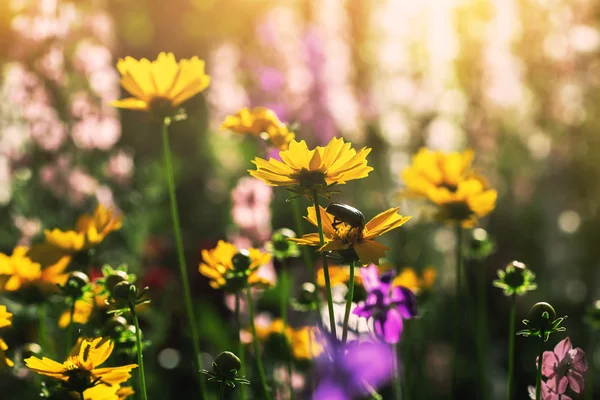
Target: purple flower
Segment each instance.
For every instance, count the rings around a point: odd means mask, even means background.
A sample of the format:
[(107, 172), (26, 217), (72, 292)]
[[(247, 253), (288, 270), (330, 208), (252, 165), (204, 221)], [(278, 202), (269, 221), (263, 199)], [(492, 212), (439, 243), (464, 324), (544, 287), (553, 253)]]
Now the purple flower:
[(549, 389), (559, 394), (565, 393), (568, 385), (573, 392), (581, 393), (584, 385), (584, 381), (583, 374), (587, 371), (588, 367), (585, 355), (582, 349), (578, 348), (573, 349), (569, 338), (567, 337), (556, 345), (553, 351), (547, 351), (543, 353), (542, 364), (542, 374), (548, 378), (547, 384)]
[(403, 328), (403, 319), (409, 319), (417, 315), (415, 294), (409, 289), (401, 286), (396, 286), (392, 287), (393, 273), (389, 272), (379, 276), (379, 272), (377, 266), (371, 265), (362, 269), (361, 273), (363, 280), (363, 285), (367, 293), (366, 301), (359, 303), (353, 312), (357, 315), (367, 318), (373, 318), (375, 333), (378, 337), (387, 343), (397, 343), (400, 339)]
[(391, 347), (381, 343), (351, 342), (344, 346), (337, 341), (334, 345), (330, 345), (328, 351), (329, 356), (324, 356), (320, 361), (321, 380), (313, 395), (313, 400), (349, 400), (357, 396), (362, 396), (377, 388), (389, 380), (393, 373), (393, 359), (395, 355)]

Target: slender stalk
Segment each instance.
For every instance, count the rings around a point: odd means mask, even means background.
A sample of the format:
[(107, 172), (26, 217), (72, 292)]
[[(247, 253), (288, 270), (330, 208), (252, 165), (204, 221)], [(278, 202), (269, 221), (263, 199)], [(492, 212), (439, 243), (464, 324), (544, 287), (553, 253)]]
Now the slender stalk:
[(354, 294), (355, 282), (354, 283), (355, 269), (355, 263), (353, 260), (349, 266), (350, 270), (349, 283), (349, 287), (347, 299), (346, 304), (343, 324), (342, 343), (345, 344), (347, 340), (348, 332), (348, 326), (350, 313)]
[[(304, 230), (302, 224), (302, 213), (300, 208), (300, 204), (298, 199), (291, 200), (295, 223), (296, 228), (296, 232), (300, 238), (304, 234)], [(311, 276), (311, 282), (316, 285), (316, 273), (315, 268), (310, 255), (308, 246), (299, 246), (302, 248), (302, 252), (305, 266), (307, 267)]]
[(394, 400), (402, 400), (402, 390), (401, 377), (399, 373), (398, 362), (397, 351), (398, 353), (398, 348), (397, 344), (391, 344), (392, 353), (391, 351), (392, 356), (393, 378), (394, 383), (393, 384)]
[(542, 363), (544, 348), (544, 333), (542, 330), (540, 338), (540, 349), (538, 359), (538, 363), (536, 383), (536, 400), (541, 400), (541, 396), (542, 374)]
[[(281, 285), (281, 319), (282, 317), (284, 336), (288, 326), (287, 319), (287, 314), (289, 302), (289, 286), (288, 263), (287, 258), (284, 258), (282, 262), (282, 268), (280, 277), (279, 281)], [(286, 364), (287, 368), (290, 399), (293, 400), (295, 399), (295, 395), (292, 383), (292, 360), (291, 353), (290, 351), (286, 358)]]
[(218, 399), (221, 400), (224, 398), (225, 386), (225, 384), (223, 383), (221, 383), (219, 391), (219, 395)]
[(82, 392), (79, 392), (79, 397), (80, 395), (81, 400), (85, 400), (84, 393), (84, 391), (80, 391)]
[[(588, 378), (586, 383), (585, 394), (585, 399), (590, 400), (593, 398), (594, 390), (594, 384), (595, 378), (594, 380), (596, 369), (596, 363), (594, 357), (590, 357), (589, 367), (587, 373)], [(594, 354), (596, 347), (597, 333), (594, 329), (591, 333), (591, 338), (588, 350), (588, 354)]]
[[(408, 399), (412, 399), (411, 388), (413, 382), (411, 374), (412, 362), (411, 352), (413, 345), (413, 331), (414, 325), (419, 321), (414, 320), (409, 323), (405, 322), (402, 338), (402, 343), (404, 351), (403, 357), (404, 361), (403, 365), (404, 369), (404, 383), (403, 387), (404, 391), (404, 398)], [(399, 354), (400, 346), (396, 344), (396, 355), (397, 359), (400, 359)], [(397, 380), (401, 380), (401, 376), (398, 376)]]
[[(245, 370), (245, 350), (242, 342), (240, 338), (241, 327), (240, 308), (240, 293), (236, 293), (235, 298), (235, 314), (237, 331), (238, 351), (238, 355), (241, 364), (242, 370)], [(245, 384), (239, 385), (240, 389), (239, 390), (241, 399), (246, 400), (247, 397)]]
[(458, 349), (460, 325), (461, 325), (461, 315), (460, 311), (461, 303), (462, 275), (462, 240), (463, 234), (460, 222), (457, 222), (456, 227), (456, 279), (454, 313), (454, 329), (453, 336), (454, 348), (453, 367), (451, 391), (451, 398), (454, 398), (457, 385)]
[(140, 390), (142, 394), (142, 400), (147, 400), (147, 391), (146, 386), (144, 365), (143, 360), (143, 356), (141, 335), (141, 331), (139, 326), (139, 322), (137, 316), (135, 312), (135, 304), (130, 303), (130, 310), (133, 321), (135, 326), (136, 332), (136, 344), (137, 350), (138, 370), (138, 374), (139, 380)]
[[(194, 354), (194, 365), (198, 374), (202, 367), (201, 352), (199, 342), (199, 338), (195, 321), (191, 293), (187, 271), (182, 238), (175, 188), (172, 158), (169, 142), (168, 133), (168, 123), (166, 118), (162, 125), (162, 133), (164, 157), (165, 168), (169, 194), (173, 227), (176, 244), (180, 275), (185, 306)], [(198, 375), (200, 385), (201, 399), (207, 399), (204, 380)]]
[(512, 400), (514, 393), (514, 358), (515, 336), (516, 303), (516, 294), (511, 295), (511, 305), (509, 325), (509, 346), (508, 369), (508, 383), (507, 400)]
[(65, 352), (67, 357), (68, 356), (70, 352), (73, 345), (73, 335), (74, 325), (73, 321), (75, 312), (75, 304), (76, 300), (73, 296), (69, 299), (71, 300), (69, 325), (67, 326)]
[(477, 352), (478, 356), (478, 361), (480, 373), (479, 375), (480, 381), (480, 395), (482, 400), (486, 400), (488, 397), (486, 370), (487, 360), (488, 334), (487, 309), (487, 263), (483, 262), (475, 264), (476, 270), (477, 302), (475, 302), (478, 314), (476, 323), (477, 329), (477, 336), (476, 340), (478, 344)]
[(254, 306), (254, 302), (252, 296), (250, 292), (250, 288), (248, 286), (247, 291), (247, 299), (248, 303), (249, 311), (250, 324), (253, 336), (253, 344), (254, 348), (257, 367), (259, 374), (260, 379), (264, 394), (264, 400), (271, 400), (271, 395), (268, 388), (265, 375), (261, 357), (260, 352), (260, 348), (254, 320), (255, 318)]
[[(331, 288), (331, 285), (327, 258), (325, 253), (321, 251), (321, 256), (323, 267), (325, 281), (328, 306), (329, 317), (331, 329), (332, 336), (335, 342), (337, 339), (337, 333)], [(317, 221), (320, 241), (320, 247), (325, 245), (323, 229), (318, 198), (318, 194), (317, 190), (313, 190), (313, 200), (315, 208), (315, 213), (317, 217)]]

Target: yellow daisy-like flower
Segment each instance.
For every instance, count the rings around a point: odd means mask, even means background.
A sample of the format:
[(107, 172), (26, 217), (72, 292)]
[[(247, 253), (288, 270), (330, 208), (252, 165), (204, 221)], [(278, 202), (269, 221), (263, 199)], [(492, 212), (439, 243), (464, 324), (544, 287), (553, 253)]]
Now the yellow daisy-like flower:
[(42, 272), (41, 265), (32, 261), (27, 255), (28, 247), (17, 246), (10, 257), (0, 252), (0, 291), (16, 291), (24, 285), (40, 280), (42, 276)]
[(130, 378), (130, 371), (138, 366), (133, 364), (117, 367), (113, 367), (97, 368), (108, 359), (112, 352), (115, 344), (108, 338), (103, 338), (99, 337), (94, 339), (82, 339), (74, 348), (70, 355), (65, 362), (60, 363), (48, 358), (44, 357), (40, 359), (36, 357), (31, 357), (24, 360), (27, 367), (39, 374), (49, 376), (53, 378), (67, 382), (75, 381), (79, 382), (82, 386), (91, 385), (94, 381), (98, 380), (107, 385), (118, 385), (126, 381)]
[(110, 386), (108, 385), (100, 384), (88, 389), (83, 392), (84, 400), (119, 400), (117, 393), (120, 388), (119, 384)]
[[(7, 311), (6, 306), (0, 304), (0, 328), (9, 327), (12, 323), (12, 318), (13, 314)], [(8, 346), (1, 337), (0, 340), (0, 371), (4, 365), (11, 367), (15, 365), (9, 358), (5, 357), (5, 353), (8, 349)]]
[(279, 153), (281, 161), (272, 158), (268, 161), (257, 157), (252, 161), (256, 166), (257, 170), (249, 170), (250, 174), (271, 186), (282, 186), (301, 195), (312, 195), (315, 191), (327, 196), (331, 191), (331, 186), (335, 184), (339, 185), (351, 180), (365, 178), (374, 169), (367, 165), (366, 156), (370, 153), (371, 149), (365, 147), (358, 151), (352, 148), (350, 143), (345, 141), (341, 138), (333, 138), (327, 146), (309, 150), (305, 142), (292, 140), (289, 145), (289, 149)]
[(439, 207), (438, 216), (444, 220), (458, 221), (465, 227), (471, 227), (475, 224), (478, 217), (482, 217), (490, 213), (495, 207), (497, 192), (489, 188), (486, 180), (472, 172), (471, 167), (474, 155), (470, 149), (460, 153), (456, 152), (448, 154), (436, 152), (423, 148), (413, 157), (412, 165), (403, 170), (402, 175), (406, 188), (401, 194), (405, 195), (427, 198)]
[(274, 111), (264, 107), (256, 107), (251, 109), (244, 108), (233, 115), (227, 116), (221, 126), (221, 130), (229, 130), (241, 134), (250, 135), (263, 138), (273, 147), (283, 150), (287, 149), (291, 140), (295, 139), (295, 134), (289, 131), (288, 127), (280, 121)]
[(236, 292), (248, 286), (256, 286), (265, 287), (272, 286), (272, 282), (263, 277), (258, 274), (259, 267), (268, 263), (271, 261), (271, 255), (254, 248), (251, 248), (247, 250), (239, 249), (233, 244), (223, 241), (219, 241), (217, 245), (213, 250), (202, 250), (202, 257), (204, 262), (200, 264), (199, 269), (200, 273), (210, 279), (209, 285), (215, 289), (222, 288), (231, 292)]
[[(73, 323), (85, 325), (89, 320), (92, 314), (94, 309), (94, 305), (91, 300), (85, 299), (80, 299), (75, 302), (75, 305), (73, 317), (72, 316)], [(59, 327), (64, 329), (70, 324), (71, 320), (71, 311), (66, 309), (61, 316), (58, 323)]]
[[(392, 208), (377, 215), (362, 227), (352, 226), (344, 222), (334, 223), (334, 216), (326, 212), (325, 208), (320, 207), (320, 211), (325, 241), (325, 245), (321, 247), (318, 233), (306, 234), (300, 238), (292, 238), (288, 239), (301, 245), (320, 246), (319, 252), (335, 250), (343, 252), (348, 249), (354, 252), (353, 256), (359, 260), (364, 265), (372, 263), (378, 265), (379, 259), (385, 256), (385, 251), (390, 249), (374, 240), (374, 239), (406, 223), (411, 217), (397, 214), (398, 208)], [(308, 216), (304, 218), (317, 227), (316, 207), (312, 206), (307, 208)]]
[(119, 400), (124, 400), (131, 396), (135, 394), (135, 392), (132, 387), (121, 387), (119, 389), (116, 394), (117, 394)]
[(295, 358), (301, 360), (309, 360), (319, 356), (324, 352), (324, 348), (318, 328), (311, 326), (306, 326), (293, 330), (291, 338), (291, 344), (292, 352)]
[(393, 279), (393, 286), (402, 286), (407, 288), (416, 293), (420, 292), (422, 290), (426, 290), (432, 287), (436, 280), (437, 273), (434, 267), (425, 267), (420, 278), (412, 268), (405, 268)]
[[(332, 287), (341, 284), (348, 284), (350, 277), (350, 266), (341, 266), (329, 265), (328, 270), (330, 277), (330, 282)], [(317, 272), (317, 284), (321, 287), (326, 287), (325, 282), (324, 271), (321, 267)], [(362, 285), (362, 275), (358, 271), (359, 267), (355, 267), (355, 271), (354, 280), (356, 285)]]
[(115, 215), (113, 211), (104, 207), (103, 205), (99, 205), (92, 216), (85, 214), (77, 219), (76, 230), (62, 231), (58, 229), (49, 230), (45, 230), (46, 241), (56, 247), (66, 252), (75, 252), (95, 246), (102, 242), (109, 233), (120, 229), (122, 225), (122, 216)]
[(149, 111), (155, 111), (162, 117), (166, 117), (180, 104), (206, 89), (210, 82), (210, 78), (205, 72), (205, 62), (197, 57), (189, 59), (183, 59), (177, 62), (173, 53), (159, 53), (158, 58), (152, 62), (146, 59), (137, 60), (131, 57), (118, 60), (117, 67), (122, 77), (121, 82), (122, 87), (130, 93), (133, 97), (112, 102), (112, 105), (121, 108)]

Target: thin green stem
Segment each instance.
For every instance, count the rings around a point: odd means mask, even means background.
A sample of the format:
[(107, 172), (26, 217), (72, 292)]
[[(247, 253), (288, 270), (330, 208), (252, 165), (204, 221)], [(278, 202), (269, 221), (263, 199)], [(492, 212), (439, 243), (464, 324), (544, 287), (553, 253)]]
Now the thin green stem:
[(144, 364), (143, 359), (143, 355), (141, 333), (137, 316), (135, 312), (135, 304), (130, 303), (130, 310), (133, 321), (135, 326), (136, 332), (136, 343), (137, 351), (138, 369), (138, 373), (140, 390), (142, 394), (142, 400), (147, 400), (147, 390), (146, 386)]
[[(302, 224), (302, 213), (300, 207), (299, 198), (291, 200), (294, 217), (296, 228), (296, 232), (299, 238), (304, 234), (304, 230)], [(316, 271), (307, 246), (301, 246), (305, 266), (307, 267), (311, 276), (311, 282), (316, 285)]]
[(514, 353), (515, 341), (516, 305), (516, 294), (511, 295), (511, 306), (509, 320), (509, 344), (508, 367), (508, 383), (507, 400), (512, 400), (514, 393)]
[[(327, 258), (325, 253), (321, 251), (321, 256), (325, 281), (329, 315), (331, 334), (335, 342), (337, 339), (337, 333), (333, 303), (330, 278)], [(324, 246), (325, 244), (322, 222), (318, 198), (318, 194), (317, 190), (313, 190), (313, 200), (315, 208), (315, 213), (317, 217), (317, 222), (320, 241), (320, 246)]]
[(397, 344), (392, 344), (391, 349), (393, 373), (393, 381), (394, 381), (393, 385), (394, 399), (397, 400), (402, 400), (402, 388), (401, 377), (399, 373), (398, 363), (398, 359), (397, 355), (398, 349)]
[(538, 357), (538, 363), (536, 383), (536, 400), (541, 400), (542, 373), (542, 363), (544, 348), (544, 331), (541, 332), (540, 341), (540, 349)]
[[(197, 374), (203, 368), (198, 334), (194, 315), (192, 299), (185, 259), (181, 229), (175, 189), (174, 175), (173, 170), (172, 158), (168, 135), (168, 123), (166, 119), (162, 125), (162, 133), (164, 157), (165, 168), (170, 202), (173, 227), (177, 250), (180, 276), (182, 283), (184, 301), (194, 353), (194, 365)], [(198, 375), (200, 385), (201, 399), (207, 399), (204, 380)]]
[(354, 294), (355, 282), (355, 263), (356, 262), (352, 261), (349, 267), (350, 268), (349, 285), (348, 293), (346, 303), (344, 318), (343, 324), (342, 343), (345, 344), (347, 340), (348, 332), (348, 326), (350, 313)]
[[(288, 259), (284, 258), (282, 262), (282, 267), (280, 276), (279, 280), (281, 287), (281, 315), (283, 326), (284, 334), (287, 330), (288, 324), (287, 318), (289, 301), (289, 286), (288, 263)], [(293, 369), (291, 352), (288, 353), (286, 359), (286, 364), (287, 368), (290, 399), (293, 400), (295, 399), (295, 395), (292, 383), (292, 373)]]
[(271, 400), (271, 395), (268, 388), (265, 375), (260, 352), (260, 348), (254, 320), (255, 318), (254, 306), (254, 302), (252, 296), (250, 292), (250, 288), (248, 286), (247, 291), (247, 299), (249, 311), (250, 324), (253, 336), (253, 343), (257, 367), (259, 374), (260, 379), (264, 394), (264, 400)]
[(225, 384), (223, 383), (221, 383), (219, 391), (219, 395), (218, 399), (221, 400), (224, 398), (225, 386)]
[(487, 263), (475, 263), (476, 273), (477, 299), (476, 304), (478, 314), (476, 323), (477, 329), (477, 336), (476, 340), (478, 344), (477, 351), (479, 368), (480, 372), (479, 376), (480, 380), (480, 395), (482, 400), (486, 400), (488, 397), (486, 368), (487, 362), (488, 333), (487, 310)]
[[(416, 320), (412, 320), (411, 322), (405, 321), (404, 329), (402, 335), (402, 346), (404, 350), (403, 355), (404, 363), (403, 361), (404, 373), (404, 383), (403, 387), (404, 391), (404, 399), (412, 399), (411, 389), (412, 381), (411, 371), (413, 362), (412, 358), (413, 338), (415, 336), (413, 333), (415, 326), (420, 321)], [(399, 354), (400, 346), (396, 344), (396, 355), (397, 359), (400, 359)], [(400, 380), (401, 376), (398, 376), (398, 380)]]
[(70, 307), (70, 314), (69, 325), (67, 326), (65, 351), (66, 355), (67, 356), (68, 356), (70, 352), (73, 345), (73, 338), (74, 322), (73, 322), (75, 311), (75, 304), (76, 300), (74, 297), (70, 297), (71, 304)]
[(81, 400), (85, 400), (84, 391), (80, 391), (82, 392), (79, 392), (79, 395)]
[(457, 222), (456, 227), (456, 280), (455, 293), (454, 316), (454, 325), (453, 340), (454, 344), (453, 349), (454, 350), (452, 379), (451, 392), (451, 398), (454, 398), (457, 385), (458, 355), (459, 336), (461, 321), (461, 314), (460, 309), (461, 305), (462, 283), (462, 240), (463, 234), (460, 222)]
[[(240, 308), (240, 293), (236, 293), (235, 298), (235, 313), (237, 332), (238, 352), (238, 356), (240, 360), (242, 370), (246, 371), (245, 370), (245, 351), (244, 346), (240, 338), (241, 327)], [(246, 400), (247, 397), (245, 385), (241, 384), (239, 390), (241, 399)]]

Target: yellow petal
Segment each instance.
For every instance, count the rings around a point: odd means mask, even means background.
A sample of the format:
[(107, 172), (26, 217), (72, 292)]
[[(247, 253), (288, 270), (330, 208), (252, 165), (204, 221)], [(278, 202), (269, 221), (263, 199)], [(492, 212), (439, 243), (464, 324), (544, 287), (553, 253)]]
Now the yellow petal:
[(385, 251), (390, 249), (388, 247), (381, 244), (372, 240), (363, 240), (363, 241), (356, 243), (353, 247), (363, 265), (371, 264), (379, 265), (379, 259), (385, 257)]

